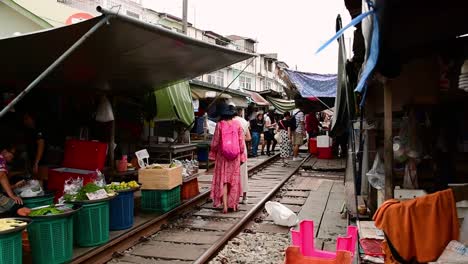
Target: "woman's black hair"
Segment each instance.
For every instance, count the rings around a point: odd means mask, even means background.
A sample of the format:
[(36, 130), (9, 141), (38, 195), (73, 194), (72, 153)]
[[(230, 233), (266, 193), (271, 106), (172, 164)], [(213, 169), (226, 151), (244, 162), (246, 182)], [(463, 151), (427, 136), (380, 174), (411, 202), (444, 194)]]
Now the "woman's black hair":
[(222, 121), (225, 120), (223, 121), (232, 120), (234, 116), (234, 115), (221, 115), (220, 117), (220, 121)]
[(7, 150), (7, 151), (11, 151), (15, 149), (16, 148), (15, 144), (14, 144), (10, 142), (0, 142), (0, 151)]
[(291, 113), (287, 111), (283, 114), (284, 117), (288, 117), (291, 116)]

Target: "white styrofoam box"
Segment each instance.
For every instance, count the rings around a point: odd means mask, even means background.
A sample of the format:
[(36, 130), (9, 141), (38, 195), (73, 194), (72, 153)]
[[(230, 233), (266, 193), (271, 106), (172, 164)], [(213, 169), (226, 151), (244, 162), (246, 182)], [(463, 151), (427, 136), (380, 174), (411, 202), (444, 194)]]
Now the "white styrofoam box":
[(331, 146), (332, 145), (331, 138), (328, 136), (317, 136), (317, 147), (320, 148), (327, 148)]
[(407, 200), (422, 196), (427, 195), (427, 192), (423, 191), (425, 190), (417, 189), (402, 189), (398, 186), (396, 186), (394, 190), (394, 198), (398, 200)]

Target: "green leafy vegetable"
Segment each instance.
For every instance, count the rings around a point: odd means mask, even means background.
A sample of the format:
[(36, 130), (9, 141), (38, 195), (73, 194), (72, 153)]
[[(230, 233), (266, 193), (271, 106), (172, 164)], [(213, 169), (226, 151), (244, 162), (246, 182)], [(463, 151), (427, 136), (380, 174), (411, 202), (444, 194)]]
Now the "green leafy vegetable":
[(48, 207), (34, 210), (33, 209), (29, 215), (30, 216), (37, 216), (54, 215), (63, 213), (63, 211), (56, 209), (54, 205), (51, 205)]

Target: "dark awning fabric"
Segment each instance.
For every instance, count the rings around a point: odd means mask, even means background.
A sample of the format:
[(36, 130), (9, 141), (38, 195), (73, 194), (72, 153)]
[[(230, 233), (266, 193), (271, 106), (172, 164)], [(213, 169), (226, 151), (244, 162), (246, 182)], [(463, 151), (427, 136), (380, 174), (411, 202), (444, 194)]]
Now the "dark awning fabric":
[(284, 69), (288, 79), (298, 90), (302, 97), (307, 98), (332, 98), (336, 97), (337, 81), (337, 74), (322, 74), (310, 73), (295, 71)]
[[(76, 92), (76, 88), (83, 91), (87, 89), (94, 90), (99, 89), (107, 93), (129, 95), (142, 94), (152, 91), (156, 87), (165, 87), (175, 81), (188, 80), (208, 72), (214, 71), (247, 59), (252, 55), (203, 42), (169, 30), (122, 15), (113, 15), (108, 22), (95, 32), (80, 46), (53, 72), (41, 82), (41, 86), (59, 90), (61, 92)], [(0, 39), (0, 66), (2, 73), (0, 80), (0, 89), (23, 89), (90, 29), (105, 17), (101, 16), (82, 22), (67, 26), (36, 32), (15, 37)]]

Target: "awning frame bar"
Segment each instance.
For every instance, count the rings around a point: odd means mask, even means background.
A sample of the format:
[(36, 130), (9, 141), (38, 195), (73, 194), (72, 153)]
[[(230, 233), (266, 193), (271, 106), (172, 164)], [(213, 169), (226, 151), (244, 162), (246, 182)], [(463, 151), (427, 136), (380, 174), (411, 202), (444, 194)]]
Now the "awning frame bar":
[(0, 119), (7, 113), (24, 97), (34, 88), (46, 77), (54, 70), (67, 58), (82, 44), (94, 33), (99, 29), (102, 25), (107, 24), (110, 18), (110, 15), (104, 15), (102, 19), (91, 28), (71, 46), (59, 57), (49, 66), (35, 79), (18, 95), (7, 105), (4, 107), (0, 113)]

